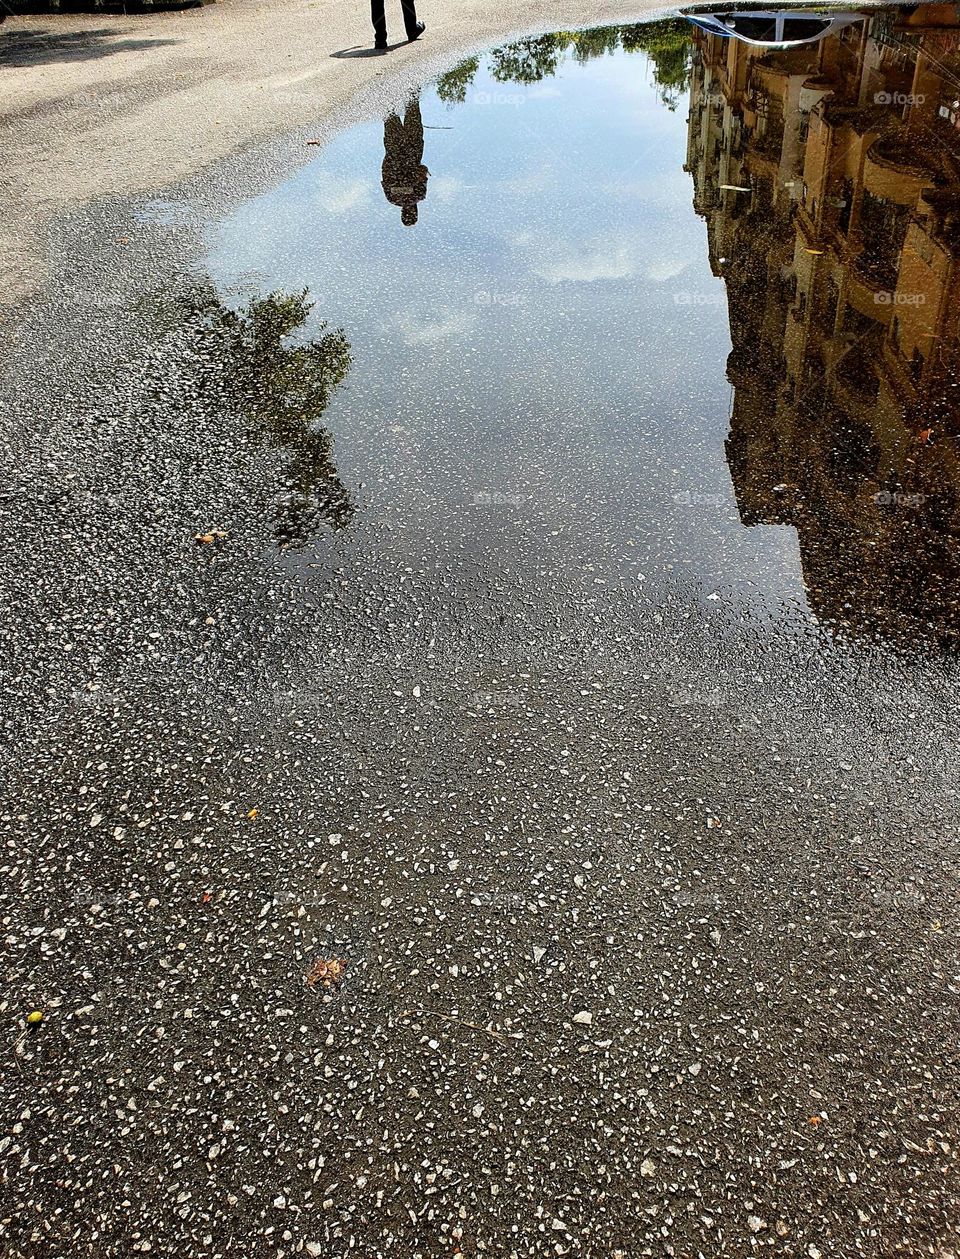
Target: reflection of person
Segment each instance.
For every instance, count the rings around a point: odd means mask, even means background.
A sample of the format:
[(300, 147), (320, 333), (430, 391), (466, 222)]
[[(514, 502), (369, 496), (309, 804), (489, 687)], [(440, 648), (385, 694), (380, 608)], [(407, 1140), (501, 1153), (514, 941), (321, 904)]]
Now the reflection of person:
[(384, 122), (384, 143), (385, 155), (382, 167), (382, 186), (387, 200), (401, 208), (401, 222), (410, 227), (418, 221), (418, 202), (425, 200), (429, 171), (422, 162), (424, 146), (424, 132), (418, 99), (414, 99), (407, 108), (403, 121), (395, 114), (390, 115)]
[[(375, 48), (383, 50), (387, 49), (387, 33), (384, 0), (371, 0), (371, 14), (375, 35)], [(417, 20), (415, 5), (415, 0), (401, 0), (401, 5), (407, 38), (411, 42), (417, 39), (425, 31), (425, 24)]]

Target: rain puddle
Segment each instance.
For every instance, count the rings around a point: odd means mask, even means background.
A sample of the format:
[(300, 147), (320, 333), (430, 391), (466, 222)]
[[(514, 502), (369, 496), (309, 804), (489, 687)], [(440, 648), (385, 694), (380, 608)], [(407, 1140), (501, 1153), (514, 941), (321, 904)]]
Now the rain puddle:
[[(301, 458), (288, 507), (357, 539), (399, 529), (407, 556), (428, 552), (455, 563), (534, 564), (591, 582), (642, 583), (648, 592), (685, 580), (704, 597), (729, 597), (788, 617), (807, 612), (855, 637), (954, 641), (957, 628), (957, 335), (955, 269), (960, 143), (955, 19), (937, 7), (837, 20), (821, 40), (771, 50), (678, 20), (527, 39), (456, 66), (385, 121), (347, 131), (295, 175), (244, 206), (214, 232), (207, 265), (233, 307), (264, 294), (309, 292), (315, 314), (343, 331), (352, 359), (325, 417), (336, 451), (316, 485)], [(310, 548), (307, 528), (284, 539)]]
[(764, 48), (772, 19), (727, 13), (737, 35), (708, 16), (526, 38), (453, 67), (391, 113), (311, 148), (307, 131), (180, 186), (80, 207), (49, 232), (51, 284), (10, 326), (0, 414), (17, 457), (0, 486), (9, 801), (3, 801), (11, 1072), (13, 1243), (29, 1254), (221, 1254), (322, 1255), (749, 1255), (762, 1246), (809, 1256), (952, 1254), (956, 1236), (957, 700), (959, 42), (953, 5), (842, 14), (796, 48)]

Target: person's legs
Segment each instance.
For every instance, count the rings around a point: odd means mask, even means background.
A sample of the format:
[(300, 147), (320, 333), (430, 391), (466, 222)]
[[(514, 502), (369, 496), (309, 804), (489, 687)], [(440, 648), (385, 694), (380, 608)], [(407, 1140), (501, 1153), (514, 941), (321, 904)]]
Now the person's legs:
[(408, 39), (414, 39), (420, 33), (418, 23), (415, 6), (415, 0), (401, 0), (401, 5), (406, 33)]
[(415, 98), (409, 104), (405, 113), (403, 124), (405, 143), (409, 159), (413, 165), (418, 165), (422, 162), (424, 149), (424, 132), (420, 108), (419, 99)]
[(385, 157), (395, 164), (401, 163), (403, 159), (404, 135), (404, 127), (398, 115), (392, 113), (384, 120), (384, 141)]
[(385, 46), (387, 41), (387, 29), (386, 24), (384, 0), (371, 0), (371, 15), (375, 36), (375, 44)]

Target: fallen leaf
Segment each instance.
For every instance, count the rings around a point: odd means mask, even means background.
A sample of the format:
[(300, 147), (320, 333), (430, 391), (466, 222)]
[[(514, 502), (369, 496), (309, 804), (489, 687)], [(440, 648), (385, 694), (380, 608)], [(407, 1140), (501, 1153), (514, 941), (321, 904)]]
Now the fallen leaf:
[(198, 533), (194, 535), (194, 540), (205, 545), (210, 545), (217, 541), (226, 539), (229, 535), (223, 530), (217, 528), (205, 533)]
[(250, 809), (246, 815), (248, 820), (253, 820), (257, 818), (258, 814), (258, 808), (254, 807), (255, 808)]
[(331, 959), (317, 958), (305, 977), (306, 984), (313, 989), (319, 983), (323, 988), (328, 989), (338, 986), (342, 979), (348, 960), (335, 958)]

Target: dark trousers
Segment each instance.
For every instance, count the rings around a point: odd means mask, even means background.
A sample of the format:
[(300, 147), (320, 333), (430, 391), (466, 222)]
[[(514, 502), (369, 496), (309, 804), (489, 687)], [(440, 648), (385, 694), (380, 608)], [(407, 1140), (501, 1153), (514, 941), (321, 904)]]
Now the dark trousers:
[[(385, 42), (387, 38), (387, 31), (385, 13), (384, 0), (371, 0), (371, 15), (376, 41)], [(417, 19), (414, 0), (401, 0), (401, 5), (406, 33), (409, 39), (416, 33)]]

